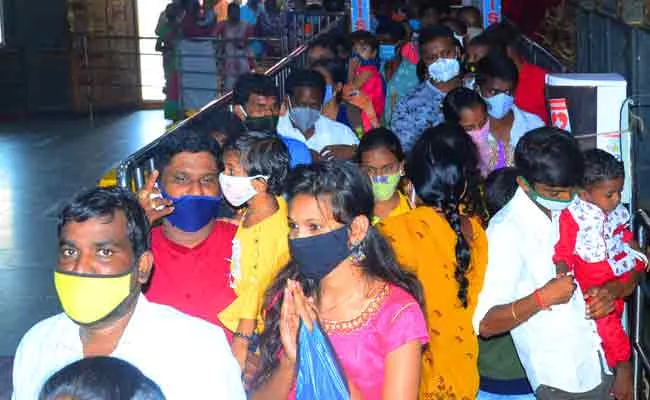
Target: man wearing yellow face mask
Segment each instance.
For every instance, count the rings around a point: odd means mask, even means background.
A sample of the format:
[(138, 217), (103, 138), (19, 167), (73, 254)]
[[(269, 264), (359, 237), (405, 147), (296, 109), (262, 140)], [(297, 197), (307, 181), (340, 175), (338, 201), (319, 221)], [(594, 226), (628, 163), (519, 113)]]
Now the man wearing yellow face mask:
[(150, 249), (149, 225), (144, 211), (129, 192), (116, 188), (97, 188), (79, 194), (60, 214), (58, 227), (59, 245), (58, 265), (54, 272), (54, 282), (59, 299), (65, 312), (42, 321), (36, 325), (23, 337), (16, 353), (13, 372), (14, 400), (32, 400), (37, 398), (42, 385), (54, 373), (63, 367), (84, 357), (97, 356), (110, 356), (126, 360), (159, 384), (167, 400), (195, 398), (245, 399), (239, 367), (231, 353), (224, 334), (220, 328), (201, 320), (186, 315), (169, 307), (150, 303), (141, 293), (141, 286), (149, 280), (153, 259)]

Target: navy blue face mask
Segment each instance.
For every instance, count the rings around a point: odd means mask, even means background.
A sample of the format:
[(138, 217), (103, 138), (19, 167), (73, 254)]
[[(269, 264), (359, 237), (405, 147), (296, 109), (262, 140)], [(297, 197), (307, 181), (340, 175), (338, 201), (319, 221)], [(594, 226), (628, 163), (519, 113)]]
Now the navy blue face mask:
[(355, 51), (352, 51), (351, 58), (353, 59), (357, 59), (359, 62), (360, 66), (372, 66), (372, 65), (376, 66), (379, 64), (379, 60), (377, 58), (373, 59), (364, 59), (360, 54)]
[(219, 212), (219, 208), (222, 198), (217, 196), (197, 196), (189, 195), (178, 197), (173, 197), (161, 190), (163, 197), (172, 201), (174, 209), (173, 213), (166, 217), (167, 221), (177, 228), (185, 232), (197, 232), (208, 224), (211, 220), (217, 216)]
[(349, 239), (348, 226), (343, 227), (321, 235), (289, 240), (289, 245), (292, 257), (294, 261), (298, 266), (300, 273), (305, 277), (313, 280), (318, 283), (342, 262), (352, 254), (348, 243)]

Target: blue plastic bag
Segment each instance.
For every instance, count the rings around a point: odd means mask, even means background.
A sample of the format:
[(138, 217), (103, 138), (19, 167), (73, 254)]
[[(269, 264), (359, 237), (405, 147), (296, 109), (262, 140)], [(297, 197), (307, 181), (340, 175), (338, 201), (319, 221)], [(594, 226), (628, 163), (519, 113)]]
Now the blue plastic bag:
[(346, 381), (331, 344), (318, 325), (314, 325), (311, 333), (302, 322), (299, 330), (298, 351), (298, 371), (296, 391), (296, 400), (349, 400), (350, 396)]

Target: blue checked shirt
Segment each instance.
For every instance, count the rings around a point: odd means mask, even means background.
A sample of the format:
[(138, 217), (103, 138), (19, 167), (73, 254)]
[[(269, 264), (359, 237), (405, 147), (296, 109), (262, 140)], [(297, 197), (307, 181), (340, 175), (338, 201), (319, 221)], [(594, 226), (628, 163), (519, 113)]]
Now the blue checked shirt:
[(441, 105), (446, 94), (439, 90), (428, 81), (419, 84), (406, 95), (401, 97), (394, 110), (391, 123), (391, 129), (399, 138), (405, 152), (410, 152), (423, 131), (428, 128), (436, 126), (444, 121)]

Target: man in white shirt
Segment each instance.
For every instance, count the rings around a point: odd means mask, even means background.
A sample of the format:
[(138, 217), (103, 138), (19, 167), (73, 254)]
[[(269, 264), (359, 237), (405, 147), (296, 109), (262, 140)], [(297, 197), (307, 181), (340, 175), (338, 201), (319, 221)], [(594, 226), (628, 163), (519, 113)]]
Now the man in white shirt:
[(589, 306), (571, 276), (558, 276), (552, 258), (559, 235), (557, 217), (562, 209), (569, 205), (581, 180), (584, 167), (581, 153), (575, 140), (563, 131), (553, 128), (541, 128), (530, 132), (520, 140), (515, 153), (515, 162), (520, 174), (518, 181), (519, 187), (513, 199), (492, 219), (488, 228), (489, 259), (483, 287), (473, 319), (475, 331), (483, 337), (491, 337), (510, 331), (521, 361), (538, 399), (609, 399), (612, 378), (605, 364), (601, 344), (593, 319), (601, 318), (613, 310), (613, 299), (626, 296), (633, 290), (634, 285), (610, 284), (589, 291)]
[(282, 109), (288, 110), (281, 115), (278, 121), (277, 131), (279, 135), (298, 140), (306, 144), (312, 152), (314, 161), (326, 159), (349, 160), (353, 158), (355, 149), (360, 141), (350, 128), (340, 123), (321, 115), (325, 93), (326, 83), (322, 75), (314, 70), (297, 70), (290, 75), (286, 82), (287, 95)]
[(148, 302), (141, 293), (141, 286), (149, 280), (153, 259), (150, 249), (149, 226), (145, 213), (133, 195), (124, 190), (116, 188), (96, 188), (80, 194), (62, 211), (59, 217), (59, 252), (58, 267), (54, 273), (56, 290), (65, 312), (42, 321), (31, 328), (23, 338), (16, 353), (13, 372), (14, 400), (36, 400), (42, 386), (51, 375), (72, 362), (91, 356), (113, 356), (129, 362), (158, 384), (168, 400), (201, 399), (245, 399), (240, 369), (231, 353), (223, 331), (219, 327), (181, 313), (173, 308)]

